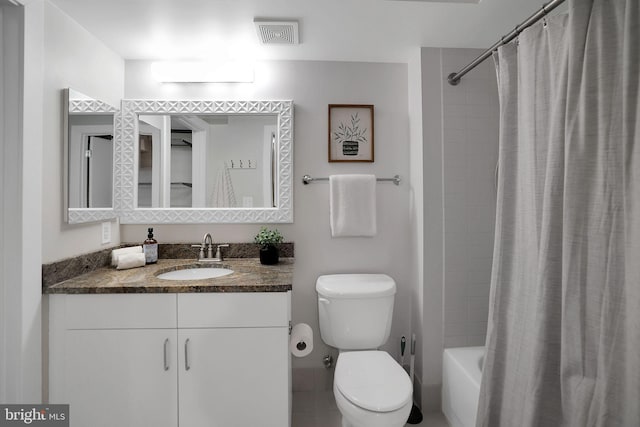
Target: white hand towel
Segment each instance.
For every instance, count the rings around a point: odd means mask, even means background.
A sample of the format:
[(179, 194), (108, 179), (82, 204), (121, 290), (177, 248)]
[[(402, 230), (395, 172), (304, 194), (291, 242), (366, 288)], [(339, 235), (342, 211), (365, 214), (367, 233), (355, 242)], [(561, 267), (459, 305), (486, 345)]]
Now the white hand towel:
[(139, 253), (143, 252), (143, 250), (142, 246), (135, 246), (131, 247), (128, 247), (112, 250), (111, 255), (111, 265), (115, 267), (118, 263), (118, 257), (125, 254), (132, 253)]
[(236, 207), (236, 200), (231, 177), (227, 167), (223, 166), (219, 171), (217, 177), (213, 193), (212, 194), (212, 207)]
[(145, 253), (127, 253), (119, 256), (116, 268), (120, 270), (146, 266)]
[(376, 220), (376, 175), (353, 175), (333, 175), (329, 176), (330, 186), (330, 220), (332, 237), (361, 236), (369, 237), (377, 234)]

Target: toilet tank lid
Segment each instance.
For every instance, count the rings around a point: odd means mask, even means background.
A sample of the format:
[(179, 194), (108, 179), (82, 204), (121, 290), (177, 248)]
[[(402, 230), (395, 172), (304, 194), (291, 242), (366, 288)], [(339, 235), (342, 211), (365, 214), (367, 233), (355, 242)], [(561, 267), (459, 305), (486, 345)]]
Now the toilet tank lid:
[(382, 297), (394, 295), (396, 292), (396, 285), (394, 280), (386, 274), (334, 274), (332, 275), (323, 275), (318, 278), (316, 284), (316, 291), (322, 296), (332, 298), (351, 298), (374, 297)]

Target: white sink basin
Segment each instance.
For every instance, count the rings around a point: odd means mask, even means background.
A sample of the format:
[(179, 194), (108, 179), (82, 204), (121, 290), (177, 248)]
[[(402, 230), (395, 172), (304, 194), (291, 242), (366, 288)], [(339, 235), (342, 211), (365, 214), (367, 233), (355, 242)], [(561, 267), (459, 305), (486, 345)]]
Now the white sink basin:
[(224, 268), (189, 268), (187, 269), (181, 269), (163, 273), (157, 276), (158, 278), (166, 280), (201, 280), (225, 276), (233, 273), (235, 271)]

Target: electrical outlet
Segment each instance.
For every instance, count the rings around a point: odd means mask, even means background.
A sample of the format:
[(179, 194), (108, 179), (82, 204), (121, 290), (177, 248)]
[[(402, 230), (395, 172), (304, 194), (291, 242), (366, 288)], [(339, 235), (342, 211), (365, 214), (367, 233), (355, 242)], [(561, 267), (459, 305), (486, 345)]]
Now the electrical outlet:
[(102, 225), (102, 244), (107, 244), (111, 242), (111, 222), (103, 222)]

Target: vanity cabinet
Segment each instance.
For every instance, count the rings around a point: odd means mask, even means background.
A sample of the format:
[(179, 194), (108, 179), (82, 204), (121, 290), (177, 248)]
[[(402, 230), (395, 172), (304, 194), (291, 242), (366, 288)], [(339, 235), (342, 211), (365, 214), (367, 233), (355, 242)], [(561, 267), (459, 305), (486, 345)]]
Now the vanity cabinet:
[(50, 295), (50, 403), (70, 403), (70, 422), (72, 427), (131, 426), (201, 427), (208, 426), (248, 426), (281, 427), (290, 425), (290, 356), (288, 350), (290, 307), (290, 292), (265, 293), (121, 294), (93, 295)]
[(165, 342), (175, 350), (177, 339), (175, 329), (125, 329), (121, 330), (70, 330), (65, 333), (66, 356), (64, 361), (66, 374), (63, 384), (52, 384), (51, 402), (70, 403), (71, 426), (148, 426), (173, 427), (177, 425), (177, 397), (175, 357), (170, 368), (164, 371), (163, 348)]
[(210, 293), (206, 294), (178, 294), (178, 332), (180, 377), (179, 382), (180, 408), (180, 427), (209, 427), (213, 418), (219, 426), (232, 427), (251, 426), (280, 427), (289, 425), (289, 374), (288, 327), (289, 323), (287, 293), (249, 293), (243, 294)]

